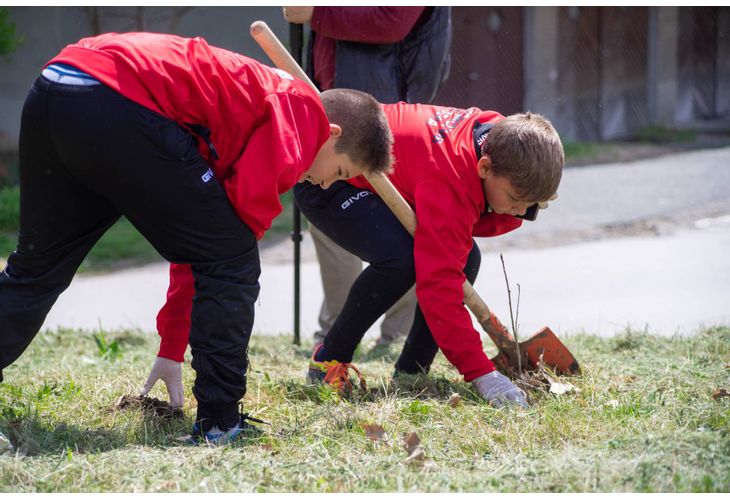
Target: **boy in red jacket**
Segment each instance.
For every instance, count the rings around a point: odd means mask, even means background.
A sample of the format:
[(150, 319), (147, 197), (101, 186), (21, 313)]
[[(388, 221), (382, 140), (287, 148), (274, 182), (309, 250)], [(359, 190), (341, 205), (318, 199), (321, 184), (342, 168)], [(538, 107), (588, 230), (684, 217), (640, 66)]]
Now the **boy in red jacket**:
[(415, 283), (418, 305), (408, 337), (395, 367), (397, 373), (427, 373), (438, 348), (483, 397), (497, 407), (510, 401), (526, 407), (525, 394), (498, 371), (483, 351), (481, 339), (463, 304), (463, 280), (475, 281), (481, 257), (473, 236), (497, 236), (519, 227), (528, 208), (553, 196), (558, 189), (564, 161), (563, 148), (557, 132), (543, 116), (529, 113), (504, 117), (497, 112), (400, 103), (384, 106), (394, 137), (394, 170), (389, 179), (414, 209), (418, 225), (412, 238), (362, 178), (338, 183), (327, 191), (304, 185), (294, 188), (295, 200), (310, 222), (340, 245), (371, 264), (355, 280), (342, 311), (322, 343), (314, 348), (308, 375), (310, 380), (322, 380), (340, 388), (349, 384), (348, 370), (355, 348), (374, 321)]
[[(411, 237), (363, 177), (336, 183), (326, 191), (312, 184), (298, 184), (293, 190), (296, 202), (311, 223), (344, 248), (369, 263), (352, 286), (343, 309), (323, 343), (314, 348), (308, 376), (310, 380), (325, 381), (339, 387), (349, 384), (348, 373), (355, 349), (370, 326), (415, 283), (419, 303), (408, 338), (396, 366), (396, 373), (428, 372), (438, 348), (487, 401), (498, 407), (510, 401), (526, 407), (525, 394), (497, 370), (483, 351), (481, 340), (463, 304), (463, 280), (475, 281), (481, 258), (473, 236), (498, 236), (519, 227), (526, 212), (538, 202), (550, 199), (556, 192), (561, 178), (564, 156), (559, 136), (550, 123), (540, 115), (527, 113), (505, 117), (494, 111), (399, 103), (383, 106), (393, 134), (394, 168), (389, 178), (415, 211), (418, 222), (415, 237)], [(174, 301), (177, 305), (176, 327), (161, 328), (160, 362), (168, 364), (167, 374), (152, 374), (182, 391), (181, 376), (172, 370), (173, 360), (182, 361), (185, 346), (190, 299), (171, 286), (166, 307)]]
[(325, 188), (336, 180), (390, 168), (391, 135), (380, 106), (373, 98), (361, 92), (339, 91), (320, 98), (313, 90), (287, 73), (226, 50), (210, 46), (202, 39), (150, 33), (102, 34), (68, 46), (49, 62), (32, 88), (24, 106), (20, 136), (20, 176), (21, 203), (19, 243), (0, 276), (0, 372), (18, 358), (32, 340), (59, 294), (68, 286), (82, 260), (104, 232), (124, 214), (166, 260), (186, 266), (195, 287), (189, 331), (196, 379), (193, 391), (198, 403), (194, 434), (220, 444), (238, 435), (246, 424), (237, 404), (246, 391), (247, 349), (253, 321), (260, 269), (257, 243), (282, 209), (278, 196), (303, 179)]

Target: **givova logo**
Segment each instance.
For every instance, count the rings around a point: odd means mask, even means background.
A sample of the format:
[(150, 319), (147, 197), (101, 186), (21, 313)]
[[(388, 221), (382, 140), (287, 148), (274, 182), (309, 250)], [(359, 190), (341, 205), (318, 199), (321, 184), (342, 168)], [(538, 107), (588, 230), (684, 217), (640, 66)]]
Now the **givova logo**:
[(350, 196), (346, 201), (341, 204), (341, 209), (345, 210), (349, 207), (355, 202), (374, 193), (366, 190), (362, 190), (364, 191), (359, 192), (353, 196)]
[(204, 183), (208, 183), (210, 180), (214, 178), (214, 174), (212, 170), (212, 169), (209, 168), (201, 177)]

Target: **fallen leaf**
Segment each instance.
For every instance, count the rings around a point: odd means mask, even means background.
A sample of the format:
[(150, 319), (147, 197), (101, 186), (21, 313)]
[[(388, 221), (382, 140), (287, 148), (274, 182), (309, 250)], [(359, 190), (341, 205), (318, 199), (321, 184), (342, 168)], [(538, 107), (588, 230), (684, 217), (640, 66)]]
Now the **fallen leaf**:
[(384, 429), (381, 425), (375, 424), (366, 424), (361, 426), (365, 431), (366, 436), (372, 441), (387, 441), (387, 437), (386, 433)]
[(453, 393), (450, 397), (448, 401), (448, 405), (453, 408), (457, 407), (463, 399), (461, 395), (457, 393)]
[(408, 463), (421, 463), (425, 461), (427, 457), (426, 458), (425, 452), (422, 447), (416, 446), (414, 450), (410, 453), (405, 462)]
[(421, 440), (415, 432), (403, 433), (403, 446), (408, 456), (405, 461), (405, 463), (418, 466), (422, 468), (432, 468), (436, 465), (431, 461), (427, 459), (424, 449), (420, 444)]
[(726, 389), (722, 388), (719, 388), (714, 391), (712, 395), (713, 399), (718, 400), (725, 397), (730, 397), (730, 393), (728, 393)]
[(556, 381), (549, 377), (546, 377), (550, 385), (549, 392), (554, 394), (559, 395), (571, 392), (579, 392), (579, 389), (571, 384), (567, 383), (561, 383)]
[(420, 445), (420, 439), (415, 432), (411, 432), (403, 435), (403, 444), (404, 448), (407, 452), (407, 453), (411, 454), (414, 449)]

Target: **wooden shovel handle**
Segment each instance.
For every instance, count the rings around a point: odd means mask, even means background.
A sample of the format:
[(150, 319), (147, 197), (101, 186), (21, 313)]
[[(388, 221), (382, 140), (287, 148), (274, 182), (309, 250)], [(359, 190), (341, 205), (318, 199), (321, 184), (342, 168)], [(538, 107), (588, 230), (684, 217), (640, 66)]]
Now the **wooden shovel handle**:
[[(501, 351), (507, 353), (513, 353), (515, 349), (514, 340), (512, 336), (504, 326), (490, 310), (469, 282), (465, 280), (463, 285), (464, 295), (464, 302), (475, 316), (482, 327)], [(252, 36), (276, 66), (310, 85), (315, 91), (319, 91), (303, 70), (291, 56), (265, 22), (261, 21), (256, 21), (251, 25), (250, 32)], [(365, 177), (378, 194), (410, 234), (414, 236), (417, 222), (415, 214), (409, 205), (384, 174), (380, 173), (366, 173)]]

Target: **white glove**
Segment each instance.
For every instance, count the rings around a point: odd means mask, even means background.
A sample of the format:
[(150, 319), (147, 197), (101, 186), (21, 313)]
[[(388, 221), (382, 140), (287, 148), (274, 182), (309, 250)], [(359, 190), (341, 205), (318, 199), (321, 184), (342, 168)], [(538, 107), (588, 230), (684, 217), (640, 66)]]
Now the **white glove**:
[(141, 390), (140, 396), (146, 396), (150, 391), (158, 380), (162, 380), (165, 384), (170, 398), (170, 406), (175, 407), (182, 407), (184, 402), (184, 392), (182, 378), (182, 369), (183, 363), (166, 358), (161, 357), (157, 357), (154, 363), (147, 380)]
[(506, 404), (516, 404), (527, 409), (528, 405), (525, 392), (516, 386), (505, 376), (496, 370), (475, 379), (471, 382), (481, 396), (496, 408), (500, 408)]

